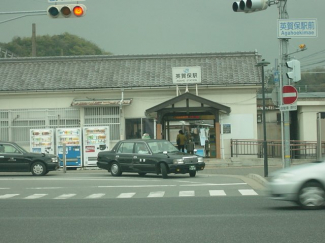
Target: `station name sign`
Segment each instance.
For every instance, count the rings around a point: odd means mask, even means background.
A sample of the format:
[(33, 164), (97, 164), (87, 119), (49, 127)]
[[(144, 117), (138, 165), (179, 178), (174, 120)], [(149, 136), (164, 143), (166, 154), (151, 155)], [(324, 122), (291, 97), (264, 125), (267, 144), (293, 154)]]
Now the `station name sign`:
[(299, 38), (316, 37), (318, 36), (317, 25), (317, 19), (278, 19), (278, 26), (277, 24), (278, 32), (278, 38), (282, 38), (286, 39), (293, 38)]
[(173, 81), (174, 84), (186, 84), (201, 83), (201, 67), (199, 66), (192, 66), (190, 67), (172, 67), (172, 71)]

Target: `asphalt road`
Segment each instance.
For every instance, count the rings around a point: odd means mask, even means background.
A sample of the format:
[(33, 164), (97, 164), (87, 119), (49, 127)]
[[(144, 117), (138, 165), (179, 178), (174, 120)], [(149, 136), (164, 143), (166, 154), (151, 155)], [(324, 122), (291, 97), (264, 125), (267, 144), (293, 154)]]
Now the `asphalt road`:
[(271, 201), (262, 196), (252, 197), (232, 197), (203, 197), (181, 198), (169, 197), (165, 198), (137, 199), (79, 200), (18, 200), (12, 199), (0, 201), (1, 211), (0, 223), (1, 243), (28, 242), (38, 243), (76, 242), (83, 243), (118, 242), (149, 243), (184, 242), (188, 243), (201, 242), (226, 242), (237, 243), (266, 242), (270, 243), (275, 242), (296, 242), (324, 242), (325, 233), (323, 224), (325, 211), (304, 211), (289, 203), (282, 203)]
[(120, 178), (113, 177), (105, 171), (84, 171), (52, 172), (43, 177), (35, 177), (27, 173), (10, 173), (0, 174), (0, 227), (1, 243), (30, 242), (36, 243), (53, 242), (84, 243), (118, 242), (146, 243), (187, 242), (229, 242), (233, 243), (270, 242), (314, 242), (324, 242), (325, 234), (323, 228), (325, 210), (309, 211), (302, 210), (292, 203), (273, 201), (266, 196), (264, 188), (253, 180), (240, 173), (244, 173), (241, 168), (236, 168), (237, 175), (199, 173), (195, 178), (191, 178), (187, 175), (171, 175), (168, 180), (155, 175), (142, 177), (132, 174), (126, 174)]

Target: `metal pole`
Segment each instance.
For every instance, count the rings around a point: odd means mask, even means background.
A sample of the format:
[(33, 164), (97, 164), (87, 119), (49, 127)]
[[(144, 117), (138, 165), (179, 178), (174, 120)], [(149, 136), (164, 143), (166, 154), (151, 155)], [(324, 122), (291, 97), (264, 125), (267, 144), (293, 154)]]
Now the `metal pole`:
[(321, 157), (321, 113), (317, 113), (317, 150), (316, 148), (317, 154), (317, 160), (320, 161)]
[(257, 66), (261, 66), (262, 72), (262, 93), (263, 109), (262, 113), (263, 125), (263, 147), (264, 165), (264, 177), (268, 177), (268, 156), (267, 148), (266, 129), (266, 120), (265, 115), (266, 111), (265, 104), (265, 94), (264, 75), (264, 66), (266, 66), (271, 63), (267, 62), (263, 59), (261, 62), (257, 63)]
[(63, 173), (66, 173), (66, 144), (64, 141), (63, 146), (63, 153), (62, 151), (63, 159)]
[(263, 105), (263, 132), (264, 138), (263, 142), (264, 146), (264, 177), (268, 177), (268, 156), (267, 149), (266, 132), (266, 128), (265, 111), (265, 97), (264, 80), (264, 66), (262, 66), (262, 87)]
[[(281, 112), (283, 120), (281, 124), (281, 128), (283, 137), (282, 141), (283, 153), (283, 167), (289, 167), (291, 163), (290, 146), (290, 117), (289, 119), (290, 112), (288, 111), (285, 111)], [(283, 98), (282, 90), (284, 85), (289, 85), (289, 80), (285, 77), (286, 69), (286, 63), (288, 60), (288, 47), (289, 39), (280, 39), (280, 59), (281, 61), (280, 66), (281, 64), (280, 73), (280, 105), (283, 105), (283, 101), (282, 96)], [(280, 0), (279, 3), (279, 19), (288, 19), (287, 6), (287, 0)]]

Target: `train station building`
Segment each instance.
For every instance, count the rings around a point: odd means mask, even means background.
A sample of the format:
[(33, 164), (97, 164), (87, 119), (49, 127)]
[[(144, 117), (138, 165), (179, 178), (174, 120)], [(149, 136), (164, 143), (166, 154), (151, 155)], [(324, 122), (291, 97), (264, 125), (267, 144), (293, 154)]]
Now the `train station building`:
[(261, 88), (261, 68), (255, 65), (262, 59), (258, 52), (229, 52), (227, 53), (210, 53), (109, 56), (45, 57), (0, 59), (0, 75), (1, 79), (0, 96), (0, 140), (14, 141), (28, 149), (30, 144), (30, 129), (109, 126), (109, 149), (121, 139), (140, 138), (146, 132), (151, 138), (166, 139), (176, 144), (176, 135), (180, 129), (200, 148), (204, 149), (208, 143), (210, 156), (216, 158), (230, 158), (230, 139), (258, 139), (257, 90)]

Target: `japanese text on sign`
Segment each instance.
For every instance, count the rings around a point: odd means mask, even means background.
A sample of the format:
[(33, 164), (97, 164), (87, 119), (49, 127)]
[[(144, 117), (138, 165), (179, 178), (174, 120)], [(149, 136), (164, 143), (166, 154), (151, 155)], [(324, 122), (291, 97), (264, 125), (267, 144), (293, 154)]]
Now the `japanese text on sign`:
[(172, 68), (173, 82), (175, 84), (180, 84), (197, 83), (201, 83), (201, 67), (199, 66), (195, 66), (191, 67), (174, 67)]
[(317, 37), (317, 20), (315, 19), (300, 19), (288, 20), (278, 19), (278, 38), (291, 38), (312, 37)]
[(282, 112), (286, 111), (290, 111), (297, 110), (297, 105), (295, 104), (292, 104), (288, 105), (281, 105), (280, 108), (281, 113)]

